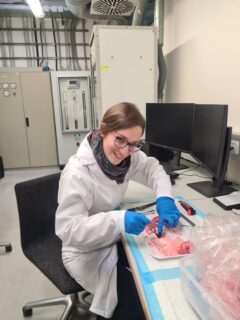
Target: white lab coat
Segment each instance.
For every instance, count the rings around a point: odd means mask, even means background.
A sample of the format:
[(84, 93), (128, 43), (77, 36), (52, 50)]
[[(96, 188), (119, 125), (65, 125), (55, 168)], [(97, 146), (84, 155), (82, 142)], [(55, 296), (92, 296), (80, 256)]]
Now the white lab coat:
[(86, 137), (81, 144), (76, 154), (70, 158), (62, 173), (60, 181), (58, 199), (59, 205), (56, 214), (56, 233), (62, 241), (62, 256), (63, 262), (70, 275), (83, 287), (94, 296), (90, 309), (92, 312), (107, 318), (111, 317), (117, 304), (116, 272), (116, 265), (118, 257), (116, 243), (120, 238), (120, 234), (124, 232), (124, 222), (125, 210), (113, 210), (119, 206), (122, 201), (128, 185), (128, 181), (131, 179), (150, 187), (156, 193), (156, 197), (165, 196), (172, 197), (170, 180), (156, 159), (147, 157), (142, 151), (138, 151), (131, 156), (131, 165), (123, 183), (118, 185), (115, 180), (110, 180), (101, 170), (94, 157), (90, 146)]

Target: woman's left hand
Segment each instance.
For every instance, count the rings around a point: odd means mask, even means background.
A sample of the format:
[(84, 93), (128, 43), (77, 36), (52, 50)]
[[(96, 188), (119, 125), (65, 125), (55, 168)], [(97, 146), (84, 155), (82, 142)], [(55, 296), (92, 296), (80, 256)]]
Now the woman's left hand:
[(180, 216), (180, 212), (177, 208), (173, 199), (169, 197), (159, 197), (156, 201), (156, 208), (159, 215), (160, 216), (158, 226), (158, 232), (162, 232), (163, 230), (163, 225), (165, 224), (167, 228), (172, 227), (176, 227), (179, 221)]

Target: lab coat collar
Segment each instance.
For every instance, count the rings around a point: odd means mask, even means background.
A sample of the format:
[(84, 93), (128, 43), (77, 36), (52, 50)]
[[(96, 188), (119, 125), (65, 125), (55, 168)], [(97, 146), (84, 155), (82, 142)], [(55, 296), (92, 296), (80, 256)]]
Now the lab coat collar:
[(80, 159), (83, 164), (87, 165), (91, 164), (95, 164), (97, 163), (92, 151), (92, 149), (89, 143), (87, 138), (89, 134), (83, 139), (83, 140), (80, 145), (76, 154), (77, 158)]

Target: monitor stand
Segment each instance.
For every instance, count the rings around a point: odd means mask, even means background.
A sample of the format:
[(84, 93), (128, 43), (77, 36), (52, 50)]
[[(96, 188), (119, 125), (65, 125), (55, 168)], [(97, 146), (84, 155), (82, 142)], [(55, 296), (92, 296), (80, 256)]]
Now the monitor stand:
[(198, 182), (186, 184), (192, 188), (206, 197), (210, 198), (211, 197), (215, 197), (229, 194), (236, 190), (230, 186), (226, 184), (224, 184), (221, 188), (217, 188), (212, 181), (201, 181), (203, 182)]
[(236, 190), (234, 188), (230, 187), (228, 183), (224, 180), (225, 178), (229, 156), (229, 155), (231, 148), (232, 127), (227, 127), (225, 144), (224, 151), (224, 155), (222, 161), (221, 175), (220, 175), (218, 179), (216, 179), (216, 178), (211, 181), (205, 181), (186, 184), (190, 187), (202, 194), (206, 197), (216, 197), (229, 194)]
[(179, 151), (175, 151), (173, 152), (174, 154), (173, 159), (172, 159), (167, 162), (163, 162), (161, 163), (165, 169), (165, 170), (169, 172), (170, 171), (175, 171), (184, 169), (188, 168), (188, 166), (183, 164), (180, 164), (181, 154), (181, 152)]

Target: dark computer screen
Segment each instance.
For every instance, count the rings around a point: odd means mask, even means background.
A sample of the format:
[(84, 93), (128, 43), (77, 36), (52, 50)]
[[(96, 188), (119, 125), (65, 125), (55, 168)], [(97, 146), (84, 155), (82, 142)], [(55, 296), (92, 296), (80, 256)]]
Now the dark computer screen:
[(221, 195), (227, 194), (235, 190), (225, 183), (225, 174), (229, 157), (232, 129), (227, 127), (228, 106), (226, 105), (196, 104), (195, 106), (193, 131), (192, 136), (192, 144), (191, 153), (212, 175), (212, 181), (205, 181), (187, 184), (191, 187), (207, 197), (215, 197)]
[(190, 104), (154, 103), (156, 104), (147, 104), (146, 109), (146, 142), (150, 145), (154, 145), (186, 152), (191, 154), (197, 160), (212, 174), (212, 181), (205, 181), (187, 184), (207, 197), (211, 197), (229, 193), (234, 190), (228, 186), (224, 186), (224, 179), (229, 155), (231, 136), (231, 128), (227, 128), (228, 105)]
[(146, 142), (150, 144), (168, 148), (181, 151), (190, 152), (191, 148), (191, 139), (193, 126), (194, 108), (194, 104), (188, 103), (148, 103), (146, 107)]
[(192, 134), (192, 144), (191, 151), (192, 155), (204, 165), (211, 172), (214, 177), (218, 177), (221, 172), (221, 167), (224, 150), (226, 136), (227, 130), (227, 119), (228, 109), (227, 105), (205, 105), (195, 104), (194, 122)]

